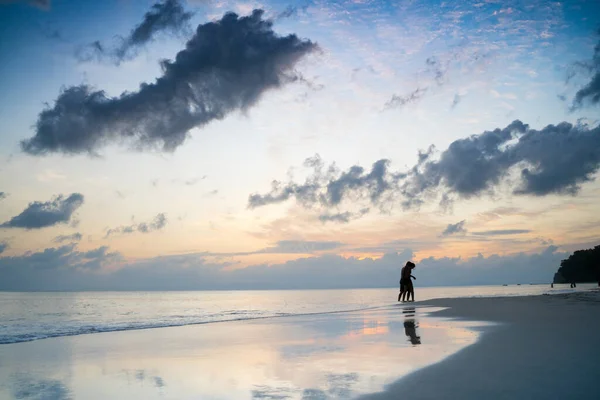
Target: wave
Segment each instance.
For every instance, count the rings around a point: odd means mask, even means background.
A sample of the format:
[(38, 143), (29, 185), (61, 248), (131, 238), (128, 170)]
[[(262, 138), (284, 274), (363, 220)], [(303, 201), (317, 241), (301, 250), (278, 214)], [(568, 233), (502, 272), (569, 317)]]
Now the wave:
[(240, 321), (309, 316), (334, 314), (347, 313), (380, 309), (385, 309), (396, 305), (387, 305), (373, 306), (351, 309), (301, 313), (284, 313), (278, 312), (267, 315), (257, 316), (248, 316), (230, 317), (233, 316), (247, 314), (253, 312), (248, 310), (228, 311), (218, 314), (211, 315), (212, 319), (185, 321), (176, 321), (187, 316), (177, 315), (169, 316), (169, 321), (138, 323), (125, 325), (72, 326), (65, 329), (46, 332), (32, 333), (26, 333), (0, 334), (0, 345), (18, 343), (58, 337), (73, 336), (102, 333), (124, 331), (187, 326)]

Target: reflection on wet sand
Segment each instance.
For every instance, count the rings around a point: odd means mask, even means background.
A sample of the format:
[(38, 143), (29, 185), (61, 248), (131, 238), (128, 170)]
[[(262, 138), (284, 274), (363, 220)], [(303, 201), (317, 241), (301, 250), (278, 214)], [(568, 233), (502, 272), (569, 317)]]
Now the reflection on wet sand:
[(409, 340), (412, 345), (417, 345), (421, 344), (421, 338), (417, 335), (416, 328), (418, 327), (418, 323), (415, 317), (416, 315), (416, 311), (415, 307), (407, 307), (402, 311), (405, 316), (405, 319), (403, 324), (404, 326), (405, 335), (409, 337)]
[(408, 336), (410, 341), (413, 345), (417, 345), (421, 344), (420, 336), (417, 336), (416, 330), (417, 324), (415, 320), (405, 320), (404, 323), (405, 332), (406, 336)]
[[(146, 399), (177, 398), (298, 398), (352, 398), (362, 394), (380, 391), (385, 385), (418, 368), (431, 364), (466, 345), (465, 338), (475, 341), (476, 335), (468, 336), (467, 322), (441, 321), (427, 315), (427, 309), (411, 307), (391, 307), (374, 310), (324, 315), (157, 329), (67, 337), (0, 346), (0, 387), (0, 398), (52, 398), (119, 399), (142, 398)], [(2, 382), (14, 381), (17, 371), (35, 371), (36, 379), (22, 380), (3, 387)], [(458, 331), (466, 332), (459, 342), (453, 335)], [(421, 345), (421, 335), (427, 335), (427, 344)]]

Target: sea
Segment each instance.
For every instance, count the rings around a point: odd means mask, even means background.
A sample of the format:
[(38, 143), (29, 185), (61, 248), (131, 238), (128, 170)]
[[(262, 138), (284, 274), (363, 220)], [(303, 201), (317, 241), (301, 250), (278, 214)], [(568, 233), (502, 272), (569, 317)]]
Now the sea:
[[(265, 318), (282, 318), (301, 315), (337, 313), (381, 308), (397, 302), (398, 289), (381, 289), (290, 290), (242, 291), (95, 292), (0, 292), (0, 345), (37, 340), (53, 337), (79, 335), (115, 331), (133, 330)], [(545, 295), (585, 290), (595, 285), (579, 285), (575, 290), (566, 285), (556, 285), (552, 288), (546, 285), (479, 286), (459, 287), (432, 287), (416, 288), (416, 301), (443, 298)]]

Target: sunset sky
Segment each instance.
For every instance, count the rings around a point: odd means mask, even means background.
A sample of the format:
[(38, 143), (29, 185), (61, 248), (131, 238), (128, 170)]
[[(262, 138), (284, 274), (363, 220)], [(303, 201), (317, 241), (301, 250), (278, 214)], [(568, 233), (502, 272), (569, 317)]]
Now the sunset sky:
[(422, 285), (550, 282), (561, 260), (572, 251), (600, 244), (600, 183), (596, 180), (600, 161), (600, 4), (596, 1), (318, 1), (136, 1), (0, 1), (0, 290), (181, 289), (396, 286), (400, 267), (409, 259), (416, 261)]

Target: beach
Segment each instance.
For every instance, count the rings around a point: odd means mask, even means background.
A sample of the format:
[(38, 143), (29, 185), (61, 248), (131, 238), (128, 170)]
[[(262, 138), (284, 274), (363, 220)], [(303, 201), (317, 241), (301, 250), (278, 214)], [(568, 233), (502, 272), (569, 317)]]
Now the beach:
[(595, 391), (600, 374), (597, 364), (600, 348), (599, 322), (600, 292), (587, 291), (563, 294), (515, 297), (435, 299), (415, 303), (395, 304), (352, 311), (288, 316), (149, 329), (85, 334), (0, 345), (0, 399), (200, 399), (303, 399), (356, 398), (369, 399), (424, 398), (597, 398)]
[(405, 376), (382, 392), (360, 398), (364, 400), (408, 398), (413, 399), (433, 399), (446, 398), (479, 399), (486, 397), (496, 399), (564, 399), (568, 398), (587, 399), (597, 399), (599, 395), (600, 370), (598, 363), (600, 354), (600, 291), (539, 296), (504, 298), (450, 299), (428, 301), (427, 305), (448, 307), (435, 315), (452, 318), (495, 321), (497, 325), (485, 327), (478, 341), (439, 363)]

